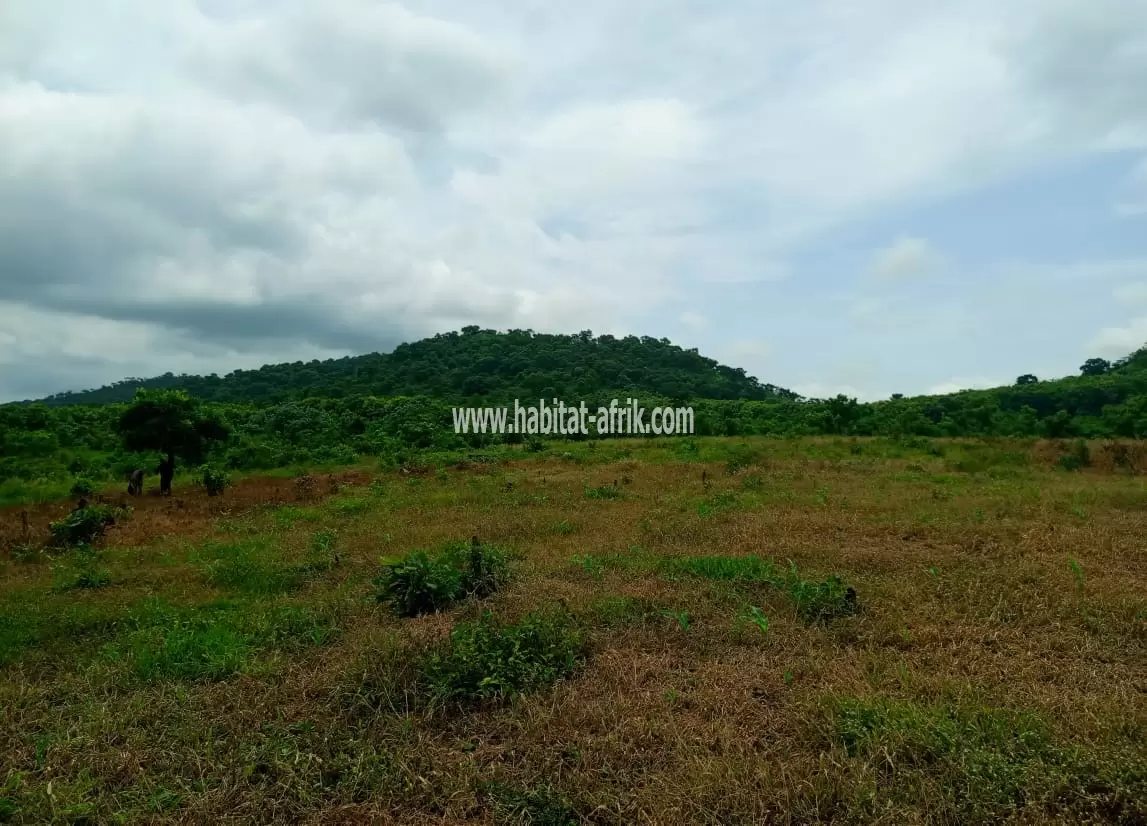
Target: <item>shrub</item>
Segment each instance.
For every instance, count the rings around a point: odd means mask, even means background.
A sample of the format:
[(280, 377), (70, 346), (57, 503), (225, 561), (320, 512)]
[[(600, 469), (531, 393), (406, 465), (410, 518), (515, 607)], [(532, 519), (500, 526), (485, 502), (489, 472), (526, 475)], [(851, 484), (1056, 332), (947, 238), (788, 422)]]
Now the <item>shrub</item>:
[(115, 523), (117, 517), (122, 518), (130, 512), (128, 508), (119, 509), (103, 505), (96, 505), (76, 509), (61, 519), (50, 523), (49, 528), (52, 538), (52, 543), (58, 547), (70, 547), (80, 545), (89, 545), (104, 535), (107, 527)]
[(441, 558), (461, 571), (463, 592), (468, 596), (473, 596), (481, 599), (490, 595), (509, 579), (509, 563), (507, 553), (499, 547), (479, 542), (475, 539), (468, 543), (452, 543), (445, 550)]
[(410, 554), (398, 561), (386, 566), (384, 570), (374, 581), (377, 591), (377, 599), (381, 602), (389, 602), (395, 611), (402, 616), (417, 616), (442, 610), (461, 598), (463, 589), (461, 573), (449, 563), (430, 557), (427, 553), (419, 551)]
[(221, 468), (211, 465), (203, 465), (199, 470), (199, 483), (206, 491), (208, 495), (213, 497), (222, 494), (232, 483), (230, 476)]
[(487, 611), (475, 622), (460, 623), (452, 630), (449, 641), (442, 647), (429, 653), (423, 663), (423, 679), (433, 698), (440, 703), (455, 701), (471, 702), (512, 698), (532, 689), (551, 684), (575, 671), (584, 659), (584, 640), (565, 614), (530, 614), (515, 625), (500, 625)]
[(69, 495), (73, 498), (78, 498), (91, 496), (95, 493), (96, 487), (94, 483), (90, 479), (83, 477), (77, 477), (70, 488)]
[(486, 598), (509, 579), (508, 555), (500, 548), (474, 540), (470, 543), (460, 542), (451, 543), (434, 557), (421, 550), (386, 565), (384, 571), (374, 580), (378, 601), (389, 603), (400, 616), (418, 616), (439, 611), (468, 596)]

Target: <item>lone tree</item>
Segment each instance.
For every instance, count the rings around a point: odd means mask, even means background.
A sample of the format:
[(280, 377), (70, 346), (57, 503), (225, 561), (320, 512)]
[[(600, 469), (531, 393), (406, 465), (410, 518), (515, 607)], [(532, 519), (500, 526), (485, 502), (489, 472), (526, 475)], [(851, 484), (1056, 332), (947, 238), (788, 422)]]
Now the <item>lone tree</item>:
[(1094, 376), (1103, 375), (1109, 372), (1111, 368), (1110, 362), (1105, 359), (1099, 358), (1089, 358), (1080, 368), (1082, 376)]
[(216, 416), (201, 413), (200, 401), (181, 390), (152, 390), (140, 388), (131, 405), (121, 416), (117, 424), (125, 449), (132, 451), (160, 451), (165, 457), (160, 466), (161, 492), (168, 493), (177, 457), (189, 463), (201, 463), (210, 442), (225, 440), (230, 432)]
[(1038, 378), (1032, 374), (1024, 374), (1016, 378), (1015, 385), (1026, 385), (1038, 383)]

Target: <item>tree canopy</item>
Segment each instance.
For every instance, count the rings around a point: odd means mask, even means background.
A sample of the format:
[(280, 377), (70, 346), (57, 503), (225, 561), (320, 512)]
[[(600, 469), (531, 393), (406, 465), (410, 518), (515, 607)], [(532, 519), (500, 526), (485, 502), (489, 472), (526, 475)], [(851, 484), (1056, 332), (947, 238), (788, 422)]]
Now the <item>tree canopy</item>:
[(354, 395), (393, 396), (429, 396), (445, 399), (491, 399), (500, 402), (533, 398), (579, 399), (604, 393), (642, 393), (678, 399), (768, 400), (797, 397), (789, 390), (762, 383), (739, 368), (729, 367), (666, 340), (647, 337), (593, 336), (589, 330), (575, 335), (547, 335), (525, 330), (498, 332), (472, 327), (399, 346), (390, 354), (371, 354), (331, 360), (267, 365), (257, 370), (237, 370), (224, 377), (167, 374), (147, 379), (131, 378), (94, 390), (59, 394), (42, 400), (48, 406), (130, 402), (136, 389), (181, 389), (207, 401), (246, 402), (280, 402), (310, 398), (336, 398)]
[(230, 432), (216, 414), (203, 412), (199, 400), (180, 390), (158, 390), (141, 388), (136, 392), (133, 403), (119, 416), (116, 427), (128, 451), (156, 451), (194, 463), (202, 460), (210, 443), (226, 440)]

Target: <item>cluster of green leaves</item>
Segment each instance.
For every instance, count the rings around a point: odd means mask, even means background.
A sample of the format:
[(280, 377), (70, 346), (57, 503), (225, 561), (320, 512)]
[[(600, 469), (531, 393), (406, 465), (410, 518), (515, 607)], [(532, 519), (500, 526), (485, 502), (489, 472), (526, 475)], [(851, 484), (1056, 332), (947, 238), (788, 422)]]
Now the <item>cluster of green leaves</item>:
[(528, 615), (516, 624), (501, 624), (487, 611), (477, 621), (460, 623), (452, 630), (449, 640), (440, 648), (430, 652), (423, 663), (422, 672), (424, 682), (436, 702), (498, 700), (509, 698), (539, 687), (551, 684), (575, 671), (585, 658), (585, 641), (570, 618), (564, 613), (541, 613)]
[(104, 535), (108, 526), (115, 524), (117, 518), (126, 518), (130, 513), (130, 508), (119, 508), (106, 505), (91, 505), (76, 509), (60, 519), (50, 523), (49, 527), (53, 543), (58, 547), (71, 547), (91, 544)]
[(510, 574), (508, 556), (504, 549), (490, 544), (473, 541), (451, 543), (433, 555), (423, 551), (413, 552), (400, 559), (384, 563), (383, 571), (374, 579), (377, 600), (388, 603), (400, 616), (417, 616), (442, 610), (467, 597), (485, 598), (507, 582)]
[(206, 464), (199, 468), (199, 483), (205, 489), (209, 496), (219, 496), (231, 485), (231, 477), (226, 471), (214, 465)]

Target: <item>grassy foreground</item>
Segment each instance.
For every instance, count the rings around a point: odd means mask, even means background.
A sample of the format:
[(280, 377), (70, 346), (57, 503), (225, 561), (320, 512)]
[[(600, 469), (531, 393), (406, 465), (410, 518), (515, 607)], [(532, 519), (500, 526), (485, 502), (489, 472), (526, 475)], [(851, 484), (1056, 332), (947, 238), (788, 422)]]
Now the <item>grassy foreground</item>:
[(92, 548), (45, 550), (48, 522), (68, 512), (69, 502), (32, 507), (25, 535), (19, 508), (0, 510), (0, 822), (31, 823), (886, 823), (1147, 823), (1147, 485), (1096, 445), (1080, 470), (1069, 446), (946, 441), (681, 439), (573, 445), (516, 457), (474, 455), (465, 463), (392, 472), (355, 468), (301, 483), (285, 478), (246, 479), (217, 499), (185, 487), (171, 501), (146, 496)]

